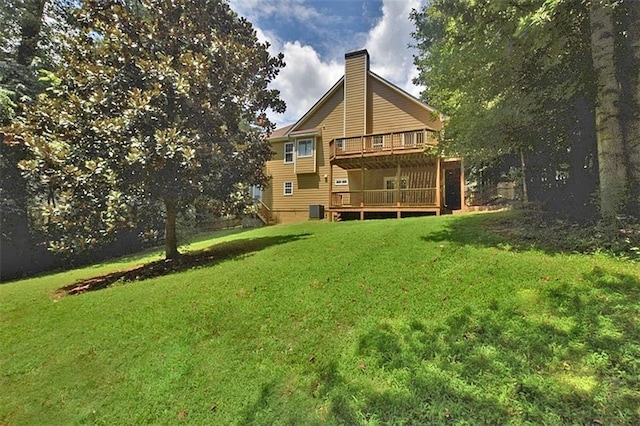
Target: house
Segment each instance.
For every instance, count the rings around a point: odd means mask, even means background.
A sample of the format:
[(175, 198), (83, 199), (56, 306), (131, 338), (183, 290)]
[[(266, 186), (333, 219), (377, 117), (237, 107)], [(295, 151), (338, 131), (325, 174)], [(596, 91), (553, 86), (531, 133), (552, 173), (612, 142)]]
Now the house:
[(269, 138), (275, 154), (273, 159), (267, 163), (267, 173), (271, 178), (270, 186), (263, 191), (262, 200), (269, 215), (276, 222), (285, 223), (309, 219), (311, 212), (329, 219), (399, 217), (442, 213), (461, 209), (464, 204), (464, 173), (461, 158), (443, 158), (435, 154), (438, 141), (436, 134), (442, 127), (442, 119), (437, 111), (369, 70), (369, 54), (365, 49), (345, 54), (345, 74), (307, 113), (294, 124), (274, 131)]

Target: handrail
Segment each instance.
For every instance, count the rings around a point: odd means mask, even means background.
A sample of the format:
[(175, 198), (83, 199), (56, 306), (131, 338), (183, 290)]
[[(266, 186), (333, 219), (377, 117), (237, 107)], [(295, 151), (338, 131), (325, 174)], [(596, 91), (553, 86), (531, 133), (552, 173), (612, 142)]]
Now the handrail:
[(268, 206), (267, 206), (260, 200), (256, 200), (257, 210), (257, 214), (263, 221), (267, 225), (268, 225), (273, 222), (272, 221), (272, 215), (271, 211)]
[(387, 152), (391, 154), (398, 151), (423, 148), (430, 145), (432, 146), (438, 144), (435, 136), (435, 132), (425, 129), (408, 131), (370, 134), (348, 137), (334, 138), (329, 142), (331, 159), (342, 156), (363, 155), (369, 153), (374, 153)]
[(344, 191), (335, 191), (331, 193), (330, 204), (330, 208), (371, 207), (399, 207), (416, 206), (432, 207), (437, 206), (436, 191), (436, 187), (424, 188), (386, 189), (375, 189)]

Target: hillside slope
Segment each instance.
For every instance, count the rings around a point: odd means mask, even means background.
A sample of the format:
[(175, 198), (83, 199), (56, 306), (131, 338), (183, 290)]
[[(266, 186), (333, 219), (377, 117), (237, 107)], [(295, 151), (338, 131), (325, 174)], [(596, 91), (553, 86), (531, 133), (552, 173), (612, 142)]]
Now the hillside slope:
[(196, 268), (146, 280), (116, 284), (104, 290), (57, 298), (56, 290), (75, 281), (158, 258), (156, 254), (0, 285), (0, 424), (164, 424), (182, 422), (193, 424), (338, 424), (515, 423), (640, 424), (640, 266), (601, 255), (564, 254), (549, 248), (523, 248), (495, 230), (515, 213), (491, 214), (340, 223), (312, 222), (240, 232), (191, 244), (193, 250), (216, 244), (233, 244), (239, 255)]

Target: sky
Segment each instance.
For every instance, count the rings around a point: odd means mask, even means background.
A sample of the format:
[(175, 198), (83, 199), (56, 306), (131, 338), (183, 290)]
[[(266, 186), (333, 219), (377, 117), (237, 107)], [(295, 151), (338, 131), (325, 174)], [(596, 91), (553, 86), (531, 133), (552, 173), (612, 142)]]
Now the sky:
[(282, 51), (286, 65), (270, 86), (281, 91), (281, 98), (288, 104), (285, 114), (270, 113), (269, 117), (279, 127), (294, 123), (306, 113), (344, 74), (344, 53), (366, 48), (370, 56), (370, 69), (374, 72), (415, 96), (419, 96), (422, 88), (413, 84), (411, 80), (419, 74), (413, 62), (414, 48), (410, 47), (414, 42), (411, 35), (415, 28), (408, 17), (413, 9), (420, 9), (426, 0), (229, 0), (232, 9), (252, 22), (260, 41), (270, 42), (269, 52), (274, 55)]

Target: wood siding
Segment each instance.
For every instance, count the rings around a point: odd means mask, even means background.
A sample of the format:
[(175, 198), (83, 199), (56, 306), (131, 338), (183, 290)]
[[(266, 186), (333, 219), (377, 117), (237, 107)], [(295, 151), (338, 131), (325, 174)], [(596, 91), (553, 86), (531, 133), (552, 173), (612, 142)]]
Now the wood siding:
[(298, 157), (298, 143), (296, 140), (295, 169), (295, 174), (304, 174), (315, 173), (317, 169), (316, 166), (316, 162), (318, 139), (316, 138), (312, 138), (313, 142), (313, 155), (310, 157)]
[[(308, 219), (308, 211), (309, 205), (320, 204), (328, 208), (329, 196), (329, 141), (334, 138), (343, 136), (343, 108), (344, 94), (343, 87), (338, 87), (335, 91), (315, 112), (298, 125), (300, 129), (321, 128), (321, 135), (315, 138), (314, 151), (316, 166), (316, 173), (302, 174), (297, 174), (293, 164), (284, 164), (284, 141), (272, 143), (272, 148), (275, 153), (273, 159), (267, 162), (267, 173), (271, 178), (271, 184), (264, 192), (265, 203), (270, 207), (274, 216), (279, 223), (284, 223), (304, 220)], [(285, 181), (292, 181), (294, 190), (293, 195), (289, 196), (283, 196), (283, 189)], [(334, 167), (333, 174), (333, 179), (347, 178), (347, 172)], [(309, 159), (296, 159), (296, 161)]]
[(371, 106), (368, 110), (370, 117), (368, 121), (371, 123), (370, 133), (387, 133), (418, 129), (424, 128), (426, 126), (438, 131), (441, 127), (441, 123), (438, 116), (417, 103), (406, 95), (398, 91), (391, 88), (374, 77), (369, 75), (368, 80), (369, 94)]
[(368, 70), (368, 56), (363, 54), (363, 55), (347, 58), (345, 65), (345, 85), (344, 136), (354, 135), (358, 135), (366, 133), (365, 117), (365, 94)]

